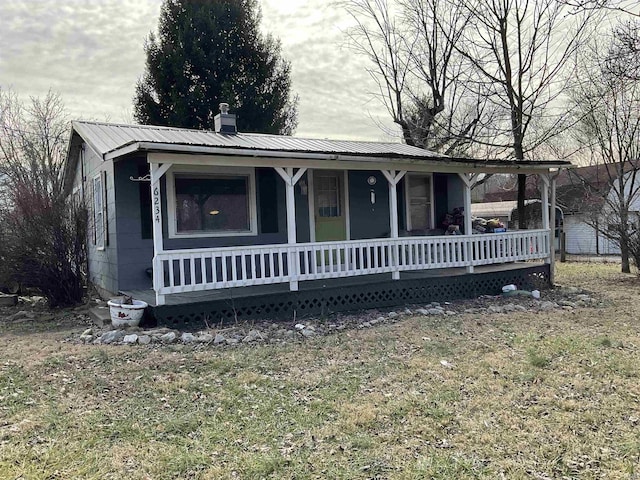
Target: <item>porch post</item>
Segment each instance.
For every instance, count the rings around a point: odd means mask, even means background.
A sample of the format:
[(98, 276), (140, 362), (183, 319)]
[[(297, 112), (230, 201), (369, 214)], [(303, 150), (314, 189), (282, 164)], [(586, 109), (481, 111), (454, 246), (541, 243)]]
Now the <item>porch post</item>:
[[(395, 239), (399, 238), (397, 208), (398, 204), (397, 199), (397, 185), (402, 178), (406, 175), (406, 171), (393, 171), (380, 170), (388, 181), (389, 189), (390, 226), (390, 238)], [(398, 248), (397, 245), (393, 248), (393, 257), (396, 269), (392, 273), (392, 279), (397, 281), (400, 277), (399, 263), (400, 259)]]
[(300, 179), (307, 169), (300, 167), (296, 173), (292, 167), (281, 168), (283, 167), (275, 167), (276, 172), (281, 176), (285, 183), (286, 190), (287, 227), (289, 251), (288, 254), (288, 265), (290, 280), (290, 291), (298, 291), (299, 256), (297, 252), (294, 248), (297, 242), (295, 203), (295, 192), (294, 188), (299, 179)]
[[(560, 171), (551, 176), (550, 183), (550, 197), (551, 201), (550, 208), (551, 247), (550, 252), (550, 283), (553, 287), (555, 278), (555, 243), (556, 221), (556, 179)], [(559, 235), (557, 240), (561, 240)]]
[[(549, 205), (549, 188), (550, 180), (549, 175), (545, 173), (540, 175), (540, 179), (542, 180), (541, 206), (542, 220), (542, 227), (546, 232), (547, 242), (550, 253), (553, 248), (552, 245), (552, 237), (549, 231), (550, 226)], [(545, 263), (550, 263), (550, 256), (545, 258)]]
[(165, 305), (165, 295), (158, 293), (164, 282), (164, 278), (162, 262), (157, 256), (164, 251), (163, 242), (162, 208), (160, 178), (168, 171), (172, 164), (168, 163), (161, 164), (155, 163), (150, 163), (151, 194), (153, 218), (152, 227), (154, 251), (154, 255), (152, 264), (153, 276), (153, 287), (156, 294), (156, 305)]
[(471, 205), (471, 187), (475, 179), (476, 174), (459, 173), (459, 177), (462, 179), (464, 186), (464, 226), (465, 236), (469, 236), (466, 242), (466, 257), (469, 263), (466, 267), (466, 271), (469, 273), (474, 273), (474, 267), (471, 263), (473, 259), (472, 230)]

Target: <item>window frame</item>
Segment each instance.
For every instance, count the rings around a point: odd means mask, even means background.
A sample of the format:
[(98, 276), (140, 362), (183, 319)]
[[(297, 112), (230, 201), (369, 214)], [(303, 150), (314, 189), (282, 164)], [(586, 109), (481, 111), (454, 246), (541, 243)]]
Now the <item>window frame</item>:
[(429, 200), (430, 216), (431, 223), (428, 229), (435, 229), (435, 223), (434, 194), (433, 173), (419, 173), (414, 172), (410, 173), (407, 173), (404, 178), (405, 223), (407, 232), (414, 230), (411, 224), (410, 197), (410, 184), (409, 177), (429, 177), (430, 181), (430, 198)]
[[(217, 167), (195, 166), (172, 167), (166, 174), (168, 235), (170, 239), (187, 238), (210, 238), (223, 237), (258, 236), (257, 200), (255, 167)], [(209, 177), (213, 178), (232, 177), (248, 177), (248, 190), (247, 195), (248, 201), (250, 230), (213, 232), (211, 231), (178, 233), (177, 225), (175, 179), (176, 174), (182, 177), (193, 178)]]
[[(97, 251), (104, 251), (108, 243), (107, 234), (108, 234), (107, 230), (106, 185), (106, 172), (102, 171), (92, 177), (92, 199), (94, 244)], [(99, 216), (100, 214), (100, 221), (98, 221), (97, 197), (96, 195), (99, 191), (101, 202)], [(96, 189), (96, 182), (98, 182), (99, 187)], [(99, 229), (101, 230), (101, 236), (98, 235)], [(103, 241), (99, 243), (99, 238)]]

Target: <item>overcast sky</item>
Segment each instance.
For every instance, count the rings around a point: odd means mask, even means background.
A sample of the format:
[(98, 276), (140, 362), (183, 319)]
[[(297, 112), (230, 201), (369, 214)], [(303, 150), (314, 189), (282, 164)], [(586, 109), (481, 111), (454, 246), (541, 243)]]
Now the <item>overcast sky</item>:
[[(22, 96), (42, 96), (50, 89), (60, 92), (72, 118), (132, 123), (132, 100), (135, 84), (144, 69), (143, 41), (150, 31), (156, 29), (162, 0), (0, 0), (0, 87), (10, 87)], [(292, 62), (293, 89), (300, 97), (297, 136), (375, 140), (390, 140), (388, 133), (395, 131), (386, 111), (372, 96), (376, 86), (365, 71), (367, 63), (345, 47), (344, 31), (350, 20), (344, 13), (328, 5), (327, 0), (262, 0), (263, 29), (281, 38), (284, 56)]]

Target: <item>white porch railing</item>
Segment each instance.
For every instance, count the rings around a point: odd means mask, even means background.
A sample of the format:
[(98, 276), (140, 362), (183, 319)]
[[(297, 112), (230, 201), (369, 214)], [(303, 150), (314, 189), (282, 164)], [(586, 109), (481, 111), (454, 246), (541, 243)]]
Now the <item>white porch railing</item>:
[(155, 289), (159, 295), (223, 288), (342, 277), (392, 272), (460, 267), (546, 258), (550, 255), (548, 230), (527, 230), (512, 232), (466, 236), (406, 237), (395, 239), (383, 239), (256, 246), (174, 250), (161, 252), (154, 260), (154, 269), (157, 273)]

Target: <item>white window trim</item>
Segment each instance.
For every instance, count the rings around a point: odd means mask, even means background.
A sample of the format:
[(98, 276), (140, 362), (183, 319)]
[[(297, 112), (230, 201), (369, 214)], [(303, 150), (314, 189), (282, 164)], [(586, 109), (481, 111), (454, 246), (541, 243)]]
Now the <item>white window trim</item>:
[(406, 230), (411, 231), (412, 229), (410, 211), (409, 182), (409, 177), (430, 177), (430, 210), (431, 224), (429, 228), (433, 230), (435, 224), (434, 195), (434, 181), (432, 173), (407, 173), (404, 178), (404, 184), (405, 218)]
[[(165, 174), (166, 179), (167, 201), (168, 234), (170, 239), (183, 238), (201, 238), (224, 237), (251, 236), (257, 236), (258, 232), (257, 223), (257, 206), (255, 172), (255, 168), (231, 167), (187, 166), (175, 166)], [(197, 174), (216, 176), (216, 175), (225, 176), (246, 176), (249, 180), (248, 193), (250, 228), (249, 231), (202, 232), (178, 233), (177, 228), (176, 203), (175, 181), (175, 174), (187, 174), (197, 176)]]
[[(106, 235), (107, 235), (106, 222), (106, 175), (102, 171), (92, 178), (92, 188), (93, 218), (95, 233), (95, 246), (97, 251), (105, 251), (107, 242)], [(96, 180), (100, 181), (101, 211), (101, 221), (98, 226), (96, 208)], [(98, 244), (98, 229), (102, 230), (101, 231), (102, 244)]]

